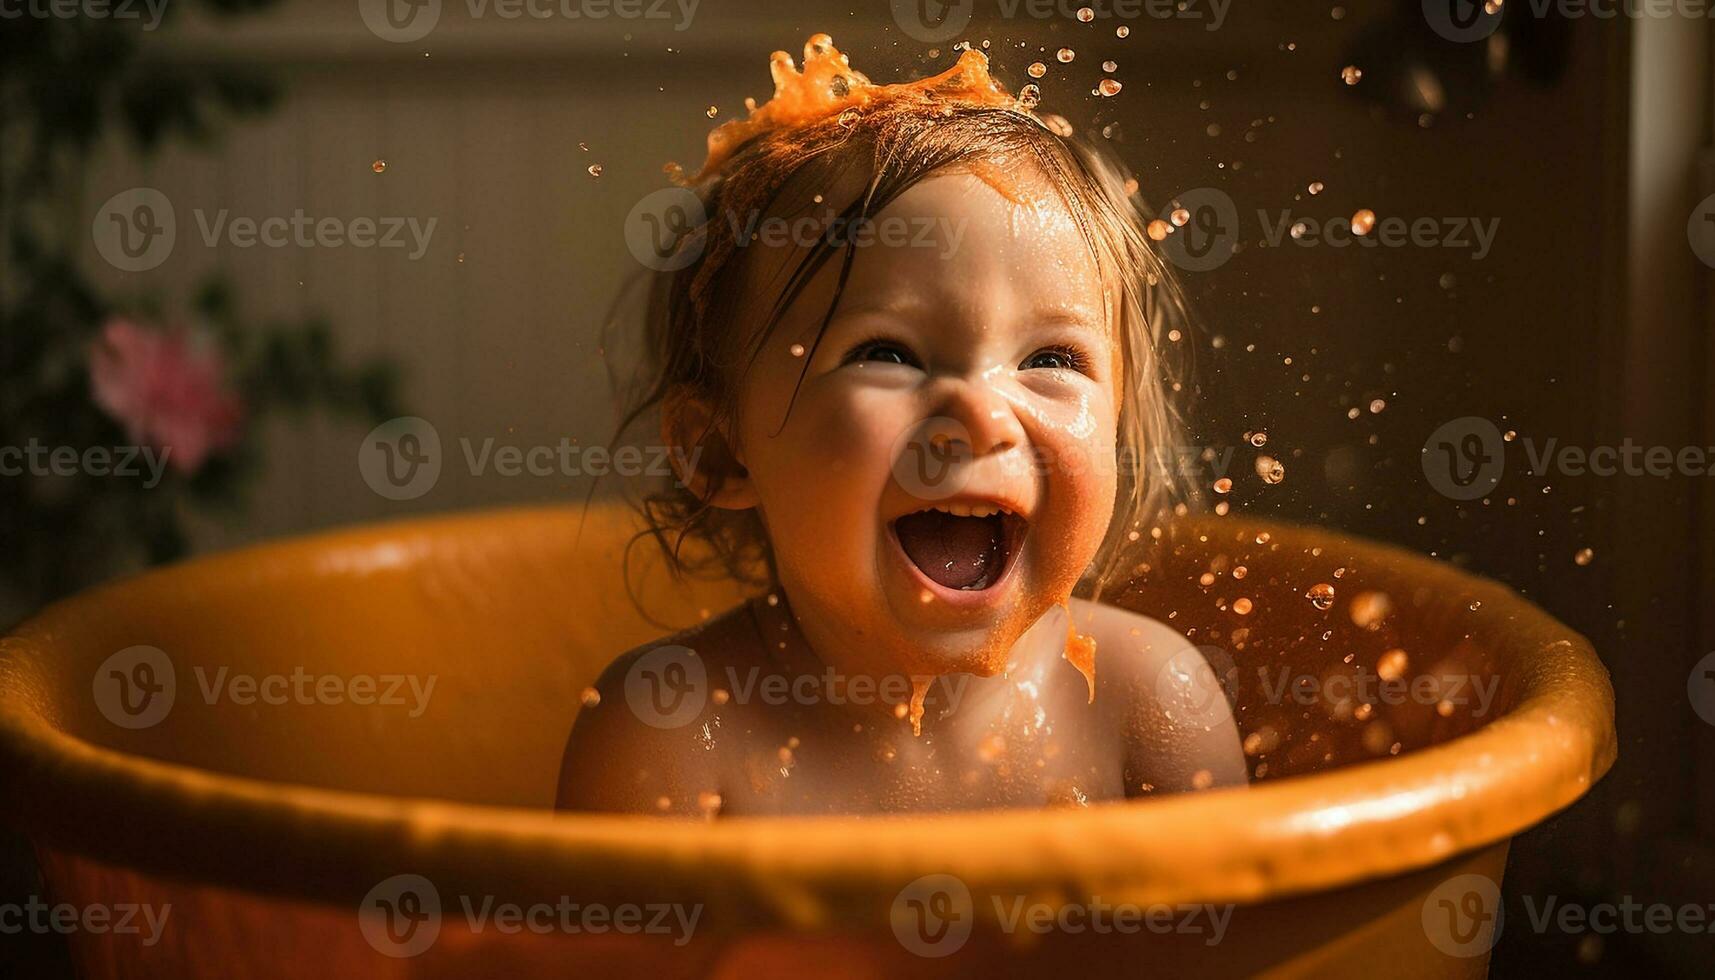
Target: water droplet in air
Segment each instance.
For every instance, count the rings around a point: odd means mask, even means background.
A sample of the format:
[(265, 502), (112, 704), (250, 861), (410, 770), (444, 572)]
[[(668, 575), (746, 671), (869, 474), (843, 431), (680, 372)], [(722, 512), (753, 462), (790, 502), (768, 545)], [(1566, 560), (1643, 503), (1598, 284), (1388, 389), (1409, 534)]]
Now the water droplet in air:
[(1125, 25), (1121, 25), (1117, 27), (1115, 32), (1117, 37), (1122, 38), (1128, 37), (1130, 33), (1130, 27)]
[(1117, 63), (1112, 60), (1107, 60), (1102, 63), (1102, 67), (1103, 71), (1111, 73), (1117, 70)]
[(1110, 97), (1117, 94), (1122, 88), (1122, 83), (1116, 80), (1109, 78), (1103, 78), (1098, 85), (1097, 90), (1103, 97)]
[(1244, 579), (1248, 573), (1248, 568), (1243, 565), (1236, 565), (1232, 570), (1231, 574), (1234, 579)]
[(1403, 677), (1409, 665), (1409, 657), (1405, 650), (1396, 648), (1384, 653), (1378, 661), (1376, 667), (1377, 675), (1384, 681), (1393, 682)]
[(1362, 71), (1354, 65), (1348, 65), (1341, 71), (1342, 78), (1347, 85), (1355, 85), (1362, 79)]
[(589, 152), (589, 147), (587, 143), (580, 141), (578, 144), (579, 149), (584, 152)]
[(1033, 78), (1041, 78), (1047, 73), (1047, 66), (1040, 60), (1029, 65), (1026, 72)]
[(1152, 240), (1159, 242), (1165, 240), (1171, 232), (1172, 229), (1168, 222), (1158, 219), (1153, 219), (1147, 227), (1147, 233)]
[(1265, 455), (1257, 457), (1255, 469), (1258, 474), (1267, 484), (1274, 485), (1283, 482), (1285, 473), (1284, 465), (1272, 457)]
[(1354, 233), (1361, 236), (1366, 235), (1373, 229), (1376, 221), (1376, 214), (1371, 209), (1361, 209), (1353, 215), (1351, 222), (1352, 229)]
[(1069, 63), (1073, 61), (1075, 57), (1075, 53), (1072, 49), (1063, 47), (1057, 51), (1056, 56), (1057, 60), (1062, 63)]
[(1335, 601), (1335, 588), (1329, 583), (1317, 583), (1307, 591), (1306, 596), (1311, 602), (1313, 606), (1319, 610), (1325, 611), (1332, 607)]
[(1503, 5), (1502, 0), (1487, 0), (1484, 4), (1484, 9), (1485, 13), (1492, 16), (1496, 14), (1502, 9)]
[(1580, 566), (1587, 566), (1592, 562), (1594, 554), (1593, 549), (1586, 547), (1578, 550), (1574, 556), (1574, 563)]
[(1385, 400), (1380, 398), (1375, 398), (1369, 404), (1369, 411), (1373, 414), (1378, 414), (1384, 410), (1386, 406)]
[(1319, 181), (1313, 181), (1307, 186), (1308, 193), (1314, 196), (1320, 194), (1324, 188), (1323, 182)]
[(371, 166), (372, 172), (379, 174), (384, 172), (387, 168), (387, 162), (383, 159), (377, 159), (372, 162)]
[(1239, 597), (1233, 601), (1231, 609), (1238, 615), (1247, 615), (1253, 610), (1253, 601), (1246, 597)]
[(601, 701), (601, 695), (594, 687), (586, 687), (581, 694), (581, 702), (584, 707), (592, 708), (598, 706)]
[(1295, 240), (1300, 240), (1307, 230), (1307, 226), (1305, 222), (1300, 221), (1292, 225), (1289, 232), (1291, 237)]
[(1019, 91), (1019, 104), (1026, 109), (1031, 109), (1040, 103), (1040, 88), (1034, 84), (1026, 84)]
[(806, 351), (802, 344), (792, 344), (789, 350), (793, 357), (802, 357)]
[(1230, 492), (1232, 485), (1232, 479), (1223, 477), (1214, 481), (1213, 488), (1216, 493), (1223, 494)]
[(592, 178), (599, 178), (603, 172), (603, 168), (601, 164), (592, 164), (586, 169)]
[(708, 118), (715, 118), (718, 114), (719, 111), (716, 105), (710, 104), (705, 111)]
[(1248, 434), (1247, 439), (1253, 447), (1260, 448), (1267, 444), (1268, 437), (1266, 432), (1260, 430)]
[(1391, 609), (1391, 601), (1387, 594), (1375, 591), (1365, 591), (1355, 595), (1349, 606), (1349, 615), (1354, 625), (1367, 630), (1378, 630)]
[(1090, 7), (1086, 6), (1078, 9), (1076, 16), (1079, 21), (1085, 23), (1089, 23), (1093, 21), (1095, 17), (1095, 11)]
[(1178, 208), (1171, 212), (1170, 218), (1173, 224), (1177, 227), (1183, 227), (1188, 223), (1190, 216), (1189, 210), (1182, 208)]

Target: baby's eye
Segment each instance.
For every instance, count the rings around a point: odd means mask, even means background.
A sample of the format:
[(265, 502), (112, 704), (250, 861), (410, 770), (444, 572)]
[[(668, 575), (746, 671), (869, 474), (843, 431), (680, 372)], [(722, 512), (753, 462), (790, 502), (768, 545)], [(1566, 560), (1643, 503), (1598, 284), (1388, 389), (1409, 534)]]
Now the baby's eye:
[(1069, 347), (1057, 346), (1040, 350), (1027, 357), (1020, 367), (1021, 370), (1039, 369), (1051, 369), (1084, 371), (1088, 365), (1088, 359), (1081, 351)]
[(909, 366), (919, 366), (919, 361), (907, 348), (896, 342), (885, 340), (872, 340), (859, 345), (851, 350), (844, 359), (845, 363), (868, 362), (876, 362)]

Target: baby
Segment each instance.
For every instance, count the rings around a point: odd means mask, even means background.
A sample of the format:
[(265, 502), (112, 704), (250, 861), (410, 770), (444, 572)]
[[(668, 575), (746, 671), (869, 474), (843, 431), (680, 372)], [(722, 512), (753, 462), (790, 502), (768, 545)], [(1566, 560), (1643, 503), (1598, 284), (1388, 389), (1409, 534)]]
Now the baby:
[(760, 586), (757, 597), (688, 631), (625, 653), (604, 672), (575, 720), (559, 778), (558, 805), (564, 809), (708, 816), (937, 810), (1088, 803), (1246, 782), (1245, 759), (1219, 684), (1187, 639), (1157, 621), (1081, 598), (1135, 567), (1125, 545), (1141, 540), (1173, 488), (1136, 472), (1144, 450), (1172, 445), (1174, 425), (1162, 352), (1175, 294), (1118, 170), (1053, 116), (1039, 117), (990, 78), (984, 55), (968, 49), (948, 72), (913, 83), (873, 85), (819, 34), (807, 45), (802, 73), (783, 51), (773, 55), (775, 98), (713, 132), (705, 168), (688, 179), (709, 218), (684, 235), (651, 305), (651, 374), (632, 416), (659, 409), (664, 440), (688, 466), (679, 486), (644, 507), (654, 537), (681, 571), (703, 563)]

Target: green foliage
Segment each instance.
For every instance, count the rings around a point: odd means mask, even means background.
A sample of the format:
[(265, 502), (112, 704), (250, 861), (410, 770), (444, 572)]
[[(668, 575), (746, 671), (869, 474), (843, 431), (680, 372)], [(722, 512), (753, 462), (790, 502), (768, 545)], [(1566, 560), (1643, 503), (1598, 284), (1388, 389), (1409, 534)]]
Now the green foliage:
[[(244, 487), (264, 463), (260, 422), (275, 411), (301, 415), (318, 408), (372, 424), (401, 414), (396, 371), (389, 362), (343, 363), (327, 320), (257, 322), (246, 317), (228, 282), (218, 278), (205, 282), (194, 297), (108, 296), (79, 269), (75, 258), (87, 239), (89, 216), (76, 213), (88, 156), (102, 142), (116, 136), (144, 158), (171, 142), (213, 146), (227, 121), (270, 111), (280, 94), (275, 82), (258, 73), (224, 67), (167, 63), (149, 56), (138, 21), (27, 16), (6, 20), (0, 31), (0, 338), (0, 447), (114, 447), (134, 440), (92, 400), (87, 356), (105, 321), (117, 314), (160, 326), (168, 300), (195, 310), (195, 326), (217, 339), (245, 409), (245, 432), (235, 448), (212, 455), (190, 475), (169, 467), (158, 485), (149, 489), (146, 476), (0, 474), (0, 601), (24, 609), (65, 594), (136, 561), (163, 562), (186, 553), (186, 508), (241, 510)], [(241, 17), (272, 5), (275, 0), (198, 0), (201, 9), (218, 17)], [(186, 0), (165, 4), (162, 30), (170, 30)]]

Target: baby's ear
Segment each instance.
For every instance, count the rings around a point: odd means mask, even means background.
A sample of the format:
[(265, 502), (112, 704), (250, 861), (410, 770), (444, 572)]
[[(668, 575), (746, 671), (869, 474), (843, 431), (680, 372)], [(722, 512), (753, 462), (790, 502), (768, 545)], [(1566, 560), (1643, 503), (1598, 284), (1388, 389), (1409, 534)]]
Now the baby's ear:
[(662, 437), (669, 450), (678, 480), (699, 499), (722, 509), (741, 510), (755, 507), (759, 502), (748, 472), (735, 452), (725, 425), (717, 424), (715, 410), (704, 397), (685, 391), (671, 393), (663, 402)]

